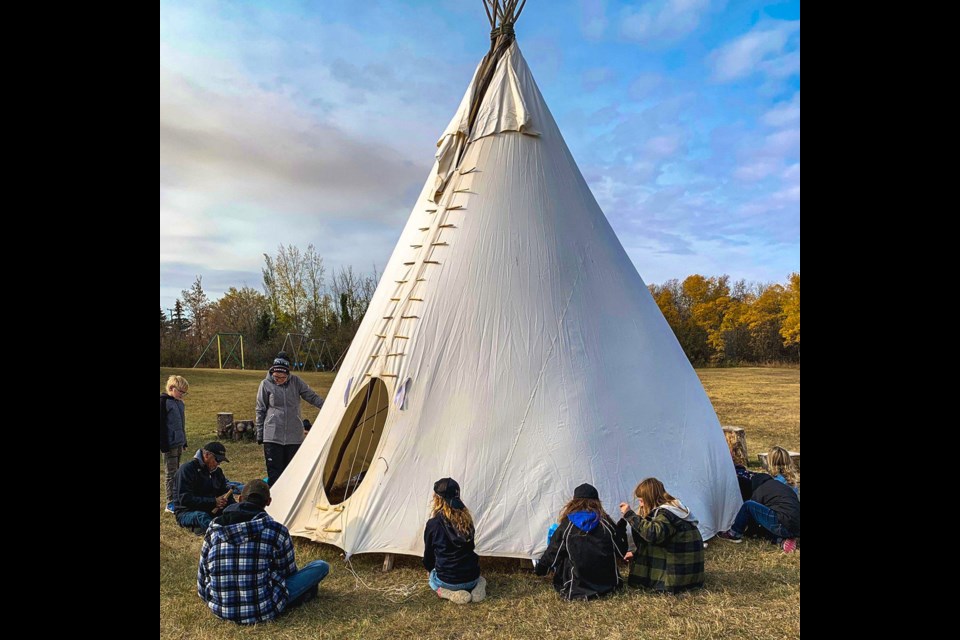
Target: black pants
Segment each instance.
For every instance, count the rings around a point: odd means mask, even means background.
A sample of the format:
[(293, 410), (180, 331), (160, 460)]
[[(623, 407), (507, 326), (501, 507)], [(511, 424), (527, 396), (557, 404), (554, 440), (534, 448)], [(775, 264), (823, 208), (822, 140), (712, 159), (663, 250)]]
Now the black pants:
[(300, 444), (281, 445), (283, 444), (265, 442), (263, 444), (269, 485), (273, 486), (301, 446)]

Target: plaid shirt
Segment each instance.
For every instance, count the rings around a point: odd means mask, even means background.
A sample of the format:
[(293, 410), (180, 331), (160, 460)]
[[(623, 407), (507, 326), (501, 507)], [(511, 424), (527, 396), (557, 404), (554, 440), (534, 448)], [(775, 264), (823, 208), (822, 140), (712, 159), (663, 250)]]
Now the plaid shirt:
[(696, 526), (662, 507), (654, 510), (646, 519), (629, 510), (624, 517), (631, 527), (637, 548), (631, 561), (628, 582), (631, 586), (647, 588), (659, 591), (675, 593), (704, 586), (704, 554), (702, 537)]
[(243, 624), (269, 621), (283, 611), (287, 603), (288, 595), (285, 579), (297, 571), (293, 547), (288, 529), (262, 511), (249, 521), (223, 526), (216, 520), (207, 528), (201, 551), (197, 579), (198, 594), (218, 617)]

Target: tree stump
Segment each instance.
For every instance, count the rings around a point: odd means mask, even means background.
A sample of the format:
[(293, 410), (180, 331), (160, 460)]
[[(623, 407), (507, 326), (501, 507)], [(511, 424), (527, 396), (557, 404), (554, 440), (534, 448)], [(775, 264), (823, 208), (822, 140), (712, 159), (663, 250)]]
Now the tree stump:
[(741, 427), (731, 426), (723, 426), (722, 428), (734, 463), (744, 467), (748, 467), (748, 455), (747, 451), (745, 430)]
[(218, 438), (222, 438), (233, 435), (233, 414), (228, 412), (221, 412), (217, 414), (217, 434)]
[[(789, 454), (792, 460), (796, 467), (798, 472), (800, 471), (800, 452), (788, 451)], [(758, 459), (761, 465), (765, 470), (769, 471), (768, 462), (768, 452), (758, 454)]]
[(384, 559), (382, 571), (387, 572), (392, 570), (394, 565), (394, 558), (395, 560), (394, 554), (385, 554)]

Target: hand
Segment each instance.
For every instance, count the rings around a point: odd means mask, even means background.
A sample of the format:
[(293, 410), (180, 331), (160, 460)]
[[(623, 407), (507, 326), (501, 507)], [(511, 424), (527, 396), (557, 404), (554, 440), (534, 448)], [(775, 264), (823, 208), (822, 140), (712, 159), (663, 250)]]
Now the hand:
[(222, 496), (220, 496), (216, 498), (216, 505), (218, 509), (223, 509), (227, 504), (227, 498)]
[(625, 502), (621, 502), (619, 506), (622, 515), (625, 515), (630, 509), (630, 508), (629, 504)]

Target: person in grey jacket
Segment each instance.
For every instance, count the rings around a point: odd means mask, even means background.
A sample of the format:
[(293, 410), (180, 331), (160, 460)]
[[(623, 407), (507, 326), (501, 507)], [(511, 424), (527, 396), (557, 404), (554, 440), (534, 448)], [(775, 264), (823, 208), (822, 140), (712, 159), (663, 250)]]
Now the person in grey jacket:
[(263, 444), (269, 485), (273, 485), (281, 475), (299, 448), (304, 438), (304, 425), (300, 410), (300, 398), (320, 409), (325, 401), (300, 378), (290, 374), (290, 363), (286, 352), (280, 352), (274, 360), (265, 379), (261, 381), (256, 400), (256, 434), (258, 444)]

